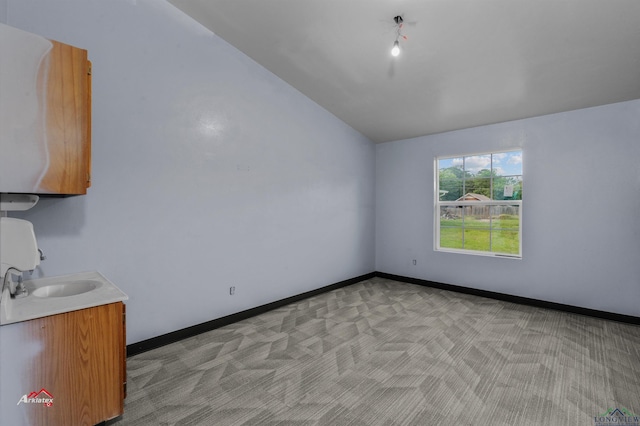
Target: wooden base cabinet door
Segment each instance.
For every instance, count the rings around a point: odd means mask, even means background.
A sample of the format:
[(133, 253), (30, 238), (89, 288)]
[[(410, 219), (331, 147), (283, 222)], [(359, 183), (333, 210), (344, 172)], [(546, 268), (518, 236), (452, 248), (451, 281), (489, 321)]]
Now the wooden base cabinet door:
[(29, 321), (30, 338), (42, 348), (39, 355), (35, 357), (29, 376), (30, 387), (42, 398), (51, 398), (51, 406), (35, 404), (28, 412), (31, 424), (51, 426), (73, 426), (94, 425), (121, 415), (124, 409), (125, 359), (124, 303), (118, 302), (110, 304), (47, 317)]

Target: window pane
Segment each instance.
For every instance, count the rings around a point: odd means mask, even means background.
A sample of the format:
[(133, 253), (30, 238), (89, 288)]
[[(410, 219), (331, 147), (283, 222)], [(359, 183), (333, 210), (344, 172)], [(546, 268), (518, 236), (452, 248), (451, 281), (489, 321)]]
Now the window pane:
[(453, 157), (451, 158), (444, 158), (438, 160), (438, 170), (441, 171), (445, 169), (456, 168), (460, 170), (460, 174), (456, 176), (460, 178), (462, 177), (461, 172), (463, 164), (463, 157)]
[(464, 228), (464, 249), (469, 250), (486, 251), (490, 251), (490, 231), (481, 229), (474, 229)]
[(522, 200), (522, 176), (502, 176), (494, 178), (493, 195), (493, 200)]
[(492, 163), (493, 171), (495, 176), (518, 175), (522, 175), (522, 151), (513, 151), (498, 153), (492, 155)]
[(440, 178), (439, 187), (439, 193), (440, 201), (454, 201), (460, 198), (463, 194), (463, 181), (460, 179), (444, 179)]
[(519, 255), (519, 231), (505, 230), (492, 230), (492, 252)]
[(465, 180), (465, 199), (468, 199), (470, 201), (485, 201), (490, 200), (491, 194), (491, 179), (487, 177), (476, 177)]
[(483, 170), (486, 170), (486, 174), (490, 176), (491, 172), (491, 153), (486, 155), (476, 155), (472, 156), (464, 157), (464, 168), (465, 172), (471, 173), (475, 176)]
[(462, 208), (464, 212), (464, 224), (465, 228), (480, 228), (489, 229), (491, 224), (490, 215), (491, 207), (483, 205), (479, 206), (471, 206), (467, 205)]
[(492, 228), (495, 229), (502, 229), (519, 230), (519, 205), (502, 205), (500, 206), (491, 206)]
[(462, 227), (462, 208), (455, 206), (440, 206), (440, 222), (441, 226), (449, 227), (453, 226)]
[(440, 206), (440, 247), (445, 248), (462, 248), (463, 242), (463, 230), (462, 226), (463, 224), (462, 211), (460, 208), (453, 206)]
[(463, 248), (463, 227), (441, 227), (440, 232), (440, 248), (452, 248), (459, 249)]

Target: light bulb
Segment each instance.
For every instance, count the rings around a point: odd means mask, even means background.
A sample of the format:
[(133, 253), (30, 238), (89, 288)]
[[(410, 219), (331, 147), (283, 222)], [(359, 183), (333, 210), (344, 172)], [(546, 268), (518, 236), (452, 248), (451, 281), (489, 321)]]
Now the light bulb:
[(392, 56), (398, 56), (400, 52), (399, 43), (397, 40), (394, 43), (393, 47), (391, 51)]

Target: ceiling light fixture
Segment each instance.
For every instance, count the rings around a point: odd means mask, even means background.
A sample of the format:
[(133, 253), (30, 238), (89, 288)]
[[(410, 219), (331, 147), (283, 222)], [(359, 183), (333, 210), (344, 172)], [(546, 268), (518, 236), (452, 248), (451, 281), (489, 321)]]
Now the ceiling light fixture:
[(391, 53), (394, 57), (399, 55), (400, 52), (399, 43), (397, 39), (395, 42), (394, 40), (393, 48), (391, 49)]
[(392, 56), (397, 57), (400, 53), (400, 49), (399, 42), (400, 38), (405, 40), (408, 38), (401, 33), (403, 26), (403, 18), (400, 16), (395, 16), (393, 19), (396, 25), (396, 39), (393, 44), (391, 51)]

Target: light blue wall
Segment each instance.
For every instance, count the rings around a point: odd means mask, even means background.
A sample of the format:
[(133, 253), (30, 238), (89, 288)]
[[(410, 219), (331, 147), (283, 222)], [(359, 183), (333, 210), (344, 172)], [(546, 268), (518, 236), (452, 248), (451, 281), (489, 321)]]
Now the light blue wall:
[[(382, 272), (628, 315), (640, 316), (640, 146), (640, 100), (628, 102), (382, 144), (376, 146), (376, 270)], [(434, 157), (511, 149), (522, 148), (524, 160), (522, 260), (505, 259), (438, 252), (433, 251)]]
[[(38, 243), (48, 257), (34, 276), (50, 276), (97, 269), (129, 295), (127, 310), (128, 344), (261, 305), (374, 271), (374, 147), (373, 143), (165, 1), (8, 0), (7, 21), (9, 25), (88, 50), (93, 69), (93, 185), (86, 196), (42, 200), (23, 217), (34, 223)], [(229, 296), (229, 286), (236, 286), (236, 296)]]

